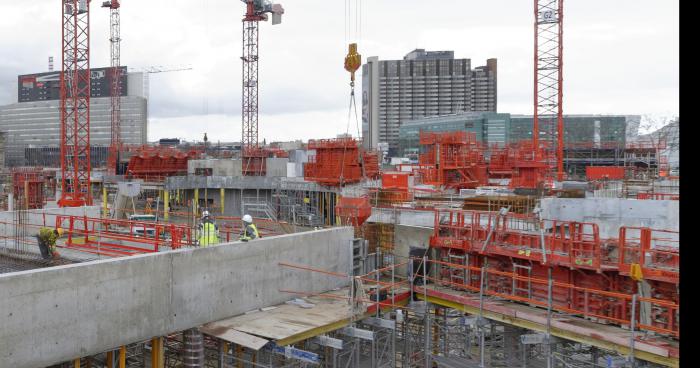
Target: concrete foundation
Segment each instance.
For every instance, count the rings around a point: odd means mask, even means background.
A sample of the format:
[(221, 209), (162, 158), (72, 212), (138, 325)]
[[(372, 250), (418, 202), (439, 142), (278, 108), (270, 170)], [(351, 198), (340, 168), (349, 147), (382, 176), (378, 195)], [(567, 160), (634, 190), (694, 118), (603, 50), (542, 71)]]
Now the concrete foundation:
[(280, 267), (280, 262), (306, 265), (344, 274), (351, 273), (353, 228), (343, 227), (260, 239), (247, 243), (235, 242), (202, 249), (190, 249), (69, 265), (0, 275), (0, 360), (3, 366), (19, 368), (45, 366), (106, 351), (120, 346), (187, 329), (263, 307), (281, 303), (292, 298), (292, 294), (278, 292), (283, 289), (303, 292), (318, 293), (344, 286), (348, 280), (312, 272)]

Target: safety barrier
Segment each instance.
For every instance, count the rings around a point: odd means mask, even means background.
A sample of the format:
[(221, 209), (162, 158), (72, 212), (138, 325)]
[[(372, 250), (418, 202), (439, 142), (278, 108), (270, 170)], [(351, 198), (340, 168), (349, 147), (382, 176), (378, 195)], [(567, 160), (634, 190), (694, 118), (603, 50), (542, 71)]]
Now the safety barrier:
[[(442, 274), (438, 277), (415, 273), (413, 278), (424, 278), (438, 285), (446, 286), (462, 291), (480, 293), (482, 289), (484, 295), (491, 296), (541, 307), (551, 307), (552, 310), (627, 326), (634, 324), (637, 328), (672, 336), (679, 337), (679, 305), (670, 301), (652, 298), (637, 297), (630, 294), (578, 286), (573, 284), (537, 277), (522, 276), (514, 272), (509, 272), (483, 267), (470, 266), (435, 260), (423, 260), (444, 270), (468, 272), (472, 282), (466, 283), (455, 282), (449, 275)], [(652, 310), (662, 310), (665, 317), (663, 320), (655, 319), (650, 323), (644, 323), (640, 311), (645, 302)], [(523, 290), (525, 285), (532, 290), (539, 290), (539, 292), (527, 294)]]

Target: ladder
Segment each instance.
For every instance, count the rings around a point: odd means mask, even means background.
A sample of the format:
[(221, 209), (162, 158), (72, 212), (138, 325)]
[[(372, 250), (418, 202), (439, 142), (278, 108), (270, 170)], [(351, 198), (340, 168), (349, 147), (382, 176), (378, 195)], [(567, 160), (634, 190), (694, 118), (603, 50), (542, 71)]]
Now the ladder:
[[(532, 298), (532, 288), (531, 281), (532, 267), (530, 266), (513, 263), (513, 269), (512, 290), (512, 295), (525, 297)], [(519, 287), (523, 281), (516, 280), (515, 276), (525, 276), (529, 278), (525, 283), (527, 287)], [(519, 291), (521, 293), (525, 293), (525, 295), (518, 295)]]
[(469, 270), (465, 268), (455, 267), (451, 266), (453, 265), (468, 266), (468, 254), (457, 254), (453, 253), (454, 249), (449, 249), (445, 262), (449, 263), (448, 270), (451, 284), (449, 285), (452, 287), (458, 289), (454, 284), (468, 285), (470, 279), (470, 275)]

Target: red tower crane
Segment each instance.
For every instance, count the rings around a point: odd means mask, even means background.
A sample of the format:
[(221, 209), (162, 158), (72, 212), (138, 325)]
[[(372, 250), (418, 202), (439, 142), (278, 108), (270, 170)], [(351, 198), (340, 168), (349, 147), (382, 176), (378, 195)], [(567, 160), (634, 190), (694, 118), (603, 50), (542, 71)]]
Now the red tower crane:
[(110, 143), (107, 162), (108, 172), (115, 174), (119, 157), (119, 153), (122, 145), (121, 138), (121, 129), (120, 125), (121, 121), (120, 106), (122, 90), (121, 85), (120, 52), (120, 4), (119, 0), (111, 0), (102, 2), (102, 8), (106, 8), (110, 10), (110, 50), (111, 68), (110, 75), (111, 83), (110, 87), (111, 105), (111, 120)]
[(90, 184), (90, 173), (91, 169), (90, 158), (90, 104), (91, 76), (89, 58), (89, 0), (62, 0), (62, 71), (60, 80), (61, 158), (61, 185), (62, 193), (58, 204), (63, 207), (72, 207), (92, 204), (92, 198)]
[(550, 169), (550, 173), (556, 172), (556, 179), (560, 181), (564, 179), (563, 154), (563, 112), (562, 108), (563, 84), (563, 0), (534, 0), (534, 105), (533, 128), (533, 145), (535, 150), (541, 150)]
[(267, 0), (240, 0), (246, 3), (246, 13), (243, 19), (242, 66), (243, 83), (242, 88), (242, 136), (241, 145), (243, 174), (255, 176), (265, 175), (265, 159), (269, 154), (259, 147), (258, 138), (258, 67), (259, 57), (258, 52), (259, 34), (258, 29), (260, 21), (268, 21), (267, 13), (272, 14), (272, 25), (281, 23), (281, 17), (284, 11), (280, 4), (273, 4)]

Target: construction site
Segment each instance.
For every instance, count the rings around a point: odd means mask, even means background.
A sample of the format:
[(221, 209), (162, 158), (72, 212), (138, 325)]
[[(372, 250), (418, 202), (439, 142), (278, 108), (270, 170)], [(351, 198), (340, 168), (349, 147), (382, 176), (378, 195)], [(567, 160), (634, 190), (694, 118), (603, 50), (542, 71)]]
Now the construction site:
[[(215, 147), (210, 141), (188, 144), (127, 144), (121, 133), (124, 67), (121, 62), (120, 10), (136, 1), (54, 0), (61, 3), (60, 146), (54, 154), (58, 164), (4, 168), (0, 216), (0, 367), (112, 368), (145, 367), (290, 368), (294, 367), (369, 368), (545, 367), (549, 368), (680, 367), (680, 176), (665, 154), (676, 142), (665, 136), (623, 140), (598, 135), (594, 141), (575, 141), (564, 128), (563, 77), (564, 0), (535, 0), (533, 13), (534, 53), (531, 133), (496, 144), (469, 130), (416, 130), (414, 160), (392, 160), (361, 136), (339, 131), (337, 138), (309, 139), (294, 149), (264, 143), (260, 136), (259, 93), (266, 93), (258, 58), (263, 31), (276, 32), (286, 9), (267, 0), (231, 1), (231, 12), (242, 15), (241, 81), (241, 116), (240, 146)], [(110, 42), (109, 91), (110, 146), (104, 152), (91, 146), (91, 81), (90, 42)], [(357, 121), (356, 75), (363, 66), (362, 43), (350, 43), (337, 69), (349, 81), (349, 126)], [(90, 12), (110, 12), (110, 35), (90, 33)], [(346, 0), (346, 23), (355, 23), (361, 0)]]

